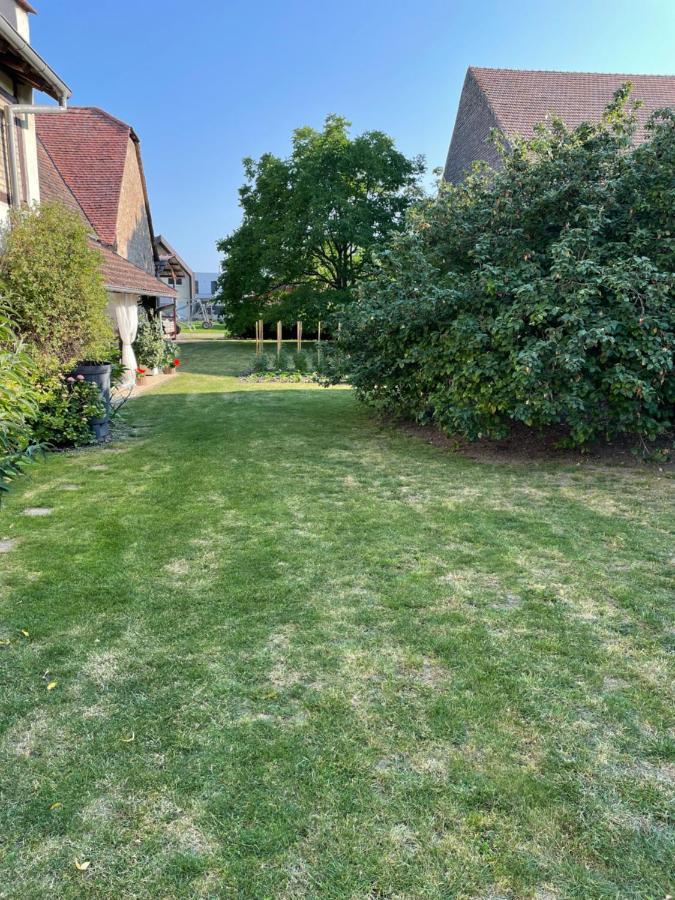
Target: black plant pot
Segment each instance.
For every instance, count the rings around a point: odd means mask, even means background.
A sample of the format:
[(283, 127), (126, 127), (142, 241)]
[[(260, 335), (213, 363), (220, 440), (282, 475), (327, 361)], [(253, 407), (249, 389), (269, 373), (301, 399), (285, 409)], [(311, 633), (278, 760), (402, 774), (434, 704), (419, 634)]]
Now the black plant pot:
[(83, 362), (78, 365), (73, 374), (77, 376), (82, 375), (84, 380), (97, 386), (104, 402), (105, 412), (102, 417), (92, 418), (89, 423), (98, 441), (106, 441), (109, 436), (109, 426), (111, 406), (111, 364), (104, 364)]

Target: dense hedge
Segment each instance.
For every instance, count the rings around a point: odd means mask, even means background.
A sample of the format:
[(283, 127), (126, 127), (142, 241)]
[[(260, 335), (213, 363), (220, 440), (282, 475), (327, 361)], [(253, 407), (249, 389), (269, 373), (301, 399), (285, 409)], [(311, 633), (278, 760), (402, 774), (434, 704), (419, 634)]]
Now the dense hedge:
[(675, 389), (673, 368), (675, 261), (675, 115), (667, 110), (651, 118), (648, 141), (633, 150), (630, 143), (635, 124), (627, 85), (616, 96), (599, 125), (584, 124), (570, 132), (559, 121), (539, 130), (534, 140), (516, 143), (498, 174), (477, 170), (459, 187), (444, 186), (439, 195), (420, 204), (410, 213), (408, 229), (381, 253), (375, 271), (344, 320), (340, 344), (342, 368), (363, 400), (390, 414), (437, 423), (445, 430), (472, 438), (503, 435), (514, 421), (533, 426), (564, 425), (573, 444), (630, 431), (652, 438), (671, 427)]

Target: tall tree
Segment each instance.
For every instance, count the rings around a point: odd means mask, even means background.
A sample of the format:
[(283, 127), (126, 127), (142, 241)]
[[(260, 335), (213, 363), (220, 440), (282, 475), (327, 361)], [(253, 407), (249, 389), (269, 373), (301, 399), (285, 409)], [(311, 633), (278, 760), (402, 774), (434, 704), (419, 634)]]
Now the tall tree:
[(267, 153), (258, 160), (244, 159), (246, 182), (239, 191), (243, 217), (241, 226), (217, 245), (224, 255), (219, 286), (227, 317), (234, 331), (242, 331), (258, 318), (293, 320), (297, 318), (322, 319), (351, 299), (355, 287), (371, 260), (374, 247), (402, 227), (405, 210), (419, 194), (419, 180), (425, 168), (421, 157), (407, 158), (397, 150), (391, 137), (374, 130), (351, 139), (349, 133), (350, 123), (341, 117), (330, 115), (321, 133), (307, 126), (294, 131), (292, 154), (286, 160)]

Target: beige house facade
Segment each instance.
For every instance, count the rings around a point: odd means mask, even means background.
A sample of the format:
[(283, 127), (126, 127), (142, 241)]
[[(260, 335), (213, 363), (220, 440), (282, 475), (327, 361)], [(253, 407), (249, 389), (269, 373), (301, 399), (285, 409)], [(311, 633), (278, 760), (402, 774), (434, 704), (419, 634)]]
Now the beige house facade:
[(25, 0), (0, 0), (0, 224), (6, 222), (11, 205), (30, 204), (40, 202), (40, 193), (35, 116), (32, 110), (34, 89), (39, 89), (58, 102), (50, 114), (60, 115), (71, 94), (69, 88), (30, 45), (30, 17), (36, 10)]

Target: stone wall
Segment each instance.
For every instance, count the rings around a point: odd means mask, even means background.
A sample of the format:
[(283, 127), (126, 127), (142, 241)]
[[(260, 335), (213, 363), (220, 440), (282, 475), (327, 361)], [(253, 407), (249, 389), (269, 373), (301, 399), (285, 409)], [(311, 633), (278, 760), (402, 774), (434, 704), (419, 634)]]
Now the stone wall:
[(136, 143), (129, 138), (124, 173), (122, 183), (117, 223), (117, 252), (122, 256), (149, 273), (155, 275), (155, 267), (150, 225), (148, 219), (138, 152)]
[(496, 149), (490, 142), (490, 130), (499, 126), (483, 92), (471, 72), (467, 72), (461, 96), (453, 133), (444, 171), (444, 180), (457, 184), (462, 181), (472, 163), (482, 159), (495, 169), (501, 168), (501, 159)]

